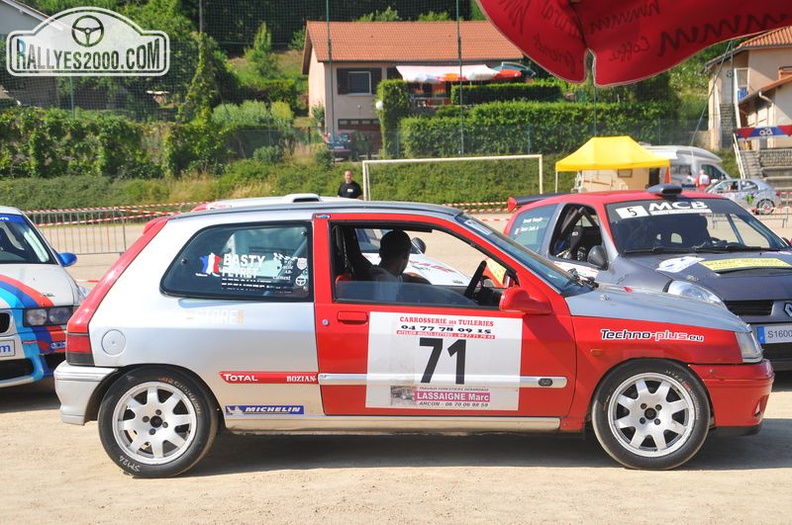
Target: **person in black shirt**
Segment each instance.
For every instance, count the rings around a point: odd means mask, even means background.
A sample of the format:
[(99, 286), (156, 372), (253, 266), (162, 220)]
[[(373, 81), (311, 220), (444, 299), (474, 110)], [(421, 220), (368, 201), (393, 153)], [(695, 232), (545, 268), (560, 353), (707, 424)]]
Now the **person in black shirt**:
[(338, 190), (338, 196), (341, 197), (356, 199), (362, 199), (363, 193), (361, 186), (357, 182), (353, 180), (353, 176), (352, 171), (346, 170), (344, 173), (344, 182), (341, 183)]

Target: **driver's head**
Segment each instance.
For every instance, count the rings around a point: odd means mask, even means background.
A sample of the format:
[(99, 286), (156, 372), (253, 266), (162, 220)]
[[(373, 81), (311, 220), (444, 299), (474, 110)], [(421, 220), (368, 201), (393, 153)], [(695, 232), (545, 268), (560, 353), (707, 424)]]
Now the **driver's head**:
[(398, 273), (401, 273), (406, 268), (412, 244), (408, 235), (402, 230), (391, 230), (381, 238), (380, 243), (379, 253), (381, 260), (381, 265), (388, 265), (392, 263), (398, 262), (400, 268)]

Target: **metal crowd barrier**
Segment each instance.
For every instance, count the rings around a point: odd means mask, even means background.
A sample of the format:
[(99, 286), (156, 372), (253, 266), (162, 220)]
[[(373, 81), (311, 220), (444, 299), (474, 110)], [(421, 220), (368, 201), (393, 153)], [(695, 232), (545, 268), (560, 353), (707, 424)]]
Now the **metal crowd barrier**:
[(34, 222), (55, 249), (62, 252), (70, 252), (80, 255), (107, 254), (122, 254), (139, 235), (130, 233), (131, 228), (141, 228), (144, 223), (157, 217), (166, 216), (186, 211), (200, 203), (169, 203), (164, 204), (47, 210), (35, 210), (25, 211), (26, 215)]

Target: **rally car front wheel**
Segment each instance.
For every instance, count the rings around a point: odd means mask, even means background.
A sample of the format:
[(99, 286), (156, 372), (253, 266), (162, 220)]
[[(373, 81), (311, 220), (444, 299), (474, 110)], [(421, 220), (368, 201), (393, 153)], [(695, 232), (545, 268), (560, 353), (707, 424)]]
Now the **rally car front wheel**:
[(638, 360), (629, 362), (613, 370), (602, 382), (595, 395), (592, 407), (592, 424), (599, 442), (606, 452), (617, 461), (629, 468), (658, 470), (671, 469), (683, 464), (695, 455), (707, 437), (710, 415), (708, 400), (703, 386), (686, 368), (674, 362), (659, 360)]
[(178, 475), (195, 465), (209, 450), (217, 433), (218, 415), (203, 386), (187, 375), (167, 368), (144, 368), (131, 371), (120, 377), (108, 390), (101, 404), (98, 417), (100, 439), (108, 455), (127, 473), (140, 477), (166, 477)]

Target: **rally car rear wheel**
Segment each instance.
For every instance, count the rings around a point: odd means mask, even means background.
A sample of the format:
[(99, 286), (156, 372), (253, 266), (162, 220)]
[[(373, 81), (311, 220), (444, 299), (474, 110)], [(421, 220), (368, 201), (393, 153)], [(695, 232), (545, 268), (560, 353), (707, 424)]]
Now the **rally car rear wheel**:
[(177, 371), (163, 368), (145, 368), (131, 371), (125, 374), (110, 387), (102, 402), (98, 418), (100, 439), (108, 455), (125, 471), (138, 477), (166, 477), (178, 475), (195, 465), (209, 451), (217, 431), (218, 415), (203, 387), (190, 377)]
[(674, 468), (686, 462), (697, 453), (707, 437), (710, 414), (708, 400), (703, 386), (686, 368), (673, 362), (658, 360), (640, 360), (629, 362), (612, 371), (604, 380), (596, 392), (592, 407), (592, 422), (595, 433), (604, 450), (617, 461), (630, 468), (663, 470)]
[(763, 199), (756, 204), (756, 212), (763, 215), (772, 213), (775, 206), (773, 202), (767, 199)]

